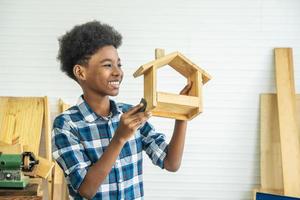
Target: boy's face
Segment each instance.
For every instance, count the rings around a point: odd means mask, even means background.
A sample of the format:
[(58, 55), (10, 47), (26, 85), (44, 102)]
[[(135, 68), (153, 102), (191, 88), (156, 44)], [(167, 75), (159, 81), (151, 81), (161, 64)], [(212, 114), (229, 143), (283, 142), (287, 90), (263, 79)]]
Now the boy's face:
[(88, 62), (87, 66), (83, 68), (84, 78), (80, 81), (85, 93), (95, 93), (102, 96), (114, 96), (118, 95), (119, 91), (119, 87), (123, 77), (123, 72), (121, 68), (121, 62), (117, 50), (114, 46), (105, 46), (100, 49), (93, 55), (91, 57)]

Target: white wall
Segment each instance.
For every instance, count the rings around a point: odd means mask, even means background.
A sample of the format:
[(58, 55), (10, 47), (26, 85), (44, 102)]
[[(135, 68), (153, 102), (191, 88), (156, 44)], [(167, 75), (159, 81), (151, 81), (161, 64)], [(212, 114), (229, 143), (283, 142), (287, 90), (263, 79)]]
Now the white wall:
[[(55, 0), (48, 1), (32, 0), (21, 1), (13, 0), (0, 0), (0, 96), (42, 96), (46, 95), (50, 97), (53, 116), (57, 113), (56, 106), (59, 97), (72, 104), (80, 94), (80, 88), (59, 70), (59, 65), (56, 59), (58, 47), (57, 38), (76, 24), (95, 19), (111, 24), (124, 35), (124, 42), (119, 51), (126, 76), (118, 100), (136, 104), (143, 95), (143, 78), (133, 79), (132, 74), (138, 66), (154, 59), (154, 47), (166, 48), (166, 52), (179, 51), (211, 74), (213, 78), (204, 88), (204, 113), (189, 123), (185, 152), (181, 169), (175, 174), (160, 170), (152, 165), (148, 160), (145, 164), (145, 189), (146, 199), (170, 200), (175, 199), (219, 200), (244, 200), (252, 198), (251, 190), (259, 184), (259, 93), (275, 92), (273, 47), (293, 47), (296, 87), (299, 88), (300, 80), (300, 0), (196, 0), (182, 1), (178, 0), (152, 1), (134, 0), (112, 1), (94, 0), (89, 1)], [(178, 91), (184, 84), (184, 80), (177, 81), (178, 75), (166, 70), (163, 74), (164, 81), (160, 81), (160, 87)], [(164, 132), (170, 138), (174, 121), (155, 117), (150, 120), (156, 125), (157, 130)]]

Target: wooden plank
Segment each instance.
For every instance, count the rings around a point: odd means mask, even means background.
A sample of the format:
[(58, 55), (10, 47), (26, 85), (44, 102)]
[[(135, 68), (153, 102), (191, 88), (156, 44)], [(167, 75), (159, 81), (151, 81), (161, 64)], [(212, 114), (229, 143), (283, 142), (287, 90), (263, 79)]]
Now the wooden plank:
[(191, 61), (186, 57), (180, 53), (178, 52), (174, 52), (161, 57), (156, 59), (143, 65), (136, 70), (133, 75), (135, 78), (143, 74), (152, 67), (156, 67), (157, 69), (166, 65), (170, 65), (171, 66), (176, 70), (183, 75), (187, 77), (194, 72), (199, 70), (202, 75), (203, 85), (211, 79), (211, 76), (206, 72)]
[(135, 78), (145, 73), (151, 68), (156, 66), (161, 67), (168, 64), (168, 63), (178, 55), (178, 52), (175, 52), (168, 54), (163, 57), (152, 61), (143, 65), (136, 70), (133, 75)]
[(203, 85), (202, 80), (202, 76), (200, 71), (197, 71), (197, 72), (193, 74), (188, 78), (188, 82), (192, 82), (192, 86), (191, 90), (190, 90), (188, 95), (191, 96), (198, 96), (199, 99), (198, 104), (199, 102), (198, 108), (194, 110), (189, 113), (188, 118), (191, 120), (201, 113), (202, 113), (203, 109), (203, 100), (202, 89)]
[(190, 120), (191, 120), (197, 116), (201, 113), (202, 113), (202, 106), (200, 106), (199, 108), (193, 109), (187, 116), (189, 121)]
[(12, 135), (11, 144), (17, 144), (28, 145), (30, 150), (36, 155), (38, 155), (41, 135), (43, 115), (44, 110), (43, 105), (43, 98), (37, 97), (0, 97), (0, 134), (0, 141), (8, 141), (6, 133), (10, 134), (9, 139)]
[(17, 133), (15, 133), (16, 125), (16, 121), (15, 116), (11, 114), (6, 114), (8, 115), (4, 115), (3, 118), (1, 130), (0, 133), (1, 131), (0, 139), (2, 143), (7, 144), (12, 144), (13, 140), (13, 136)]
[(281, 144), (282, 160), (283, 176), (284, 190), (284, 194), (288, 196), (300, 196), (300, 161), (299, 128), (297, 123), (296, 110), (296, 101), (294, 81), (293, 71), (292, 48), (276, 48), (275, 51), (275, 64), (277, 92), (277, 96), (279, 119), (279, 124)]
[(156, 79), (157, 79), (156, 75), (156, 71), (154, 66), (153, 68), (145, 72), (144, 79), (144, 98), (145, 98), (147, 102), (147, 106), (146, 110), (148, 111), (151, 110), (157, 106), (156, 91), (157, 85), (156, 87), (157, 82)]
[(51, 173), (52, 169), (53, 168), (55, 163), (51, 161), (50, 161), (47, 159), (40, 157), (36, 158), (39, 160), (39, 164), (37, 166), (36, 172), (35, 172), (38, 176), (46, 179), (47, 178), (48, 178)]
[(278, 113), (277, 102), (277, 94), (260, 94), (260, 130), (261, 140), (260, 144), (261, 148), (260, 152), (261, 160), (260, 164), (261, 172), (261, 187), (264, 189), (283, 190), (282, 160), (281, 151), (281, 147), (279, 129)]
[(70, 106), (70, 105), (66, 103), (61, 99), (59, 99), (59, 112), (61, 112), (61, 113), (68, 109)]
[(177, 56), (168, 64), (171, 66), (178, 72), (182, 75), (186, 77), (187, 78), (193, 74), (194, 73), (198, 71), (196, 67), (195, 69), (193, 64), (192, 66), (191, 63), (190, 63), (182, 57), (178, 56)]
[(155, 109), (152, 111), (152, 115), (155, 116), (167, 118), (169, 118), (181, 120), (189, 120), (187, 116), (183, 114), (180, 114), (171, 112), (167, 112), (162, 110), (162, 111)]
[(203, 87), (201, 72), (199, 71), (197, 71), (194, 73), (190, 75), (192, 76), (188, 77), (188, 83), (192, 82), (192, 87), (189, 92), (188, 95), (191, 96), (198, 96), (202, 98), (202, 85)]
[(52, 157), (51, 137), (50, 116), (50, 113), (48, 97), (46, 96), (43, 98), (44, 102), (44, 121), (43, 126), (45, 139), (46, 159), (46, 160), (40, 157), (41, 160), (36, 172), (40, 177), (47, 178), (48, 196), (49, 199), (52, 199), (53, 188), (52, 187), (52, 171), (54, 164), (52, 161)]
[(209, 74), (205, 71), (195, 64), (182, 54), (180, 53), (178, 53), (178, 57), (179, 57), (183, 60), (188, 64), (194, 68), (196, 72), (197, 71), (200, 71), (202, 75), (202, 79), (204, 85), (206, 83), (212, 78), (210, 74)]
[(52, 161), (52, 157), (51, 152), (52, 152), (51, 143), (51, 132), (50, 117), (50, 113), (48, 97), (46, 95), (44, 98), (44, 122), (43, 126), (45, 135), (45, 139), (46, 155), (46, 159), (49, 159), (47, 160)]
[[(283, 191), (282, 163), (281, 154), (281, 150), (279, 130), (277, 98), (276, 94), (261, 94), (260, 96), (261, 114), (260, 118), (261, 118), (260, 126), (261, 136), (261, 187), (265, 189), (281, 190)], [(300, 94), (296, 95), (297, 124), (300, 124)]]
[(23, 152), (23, 148), (21, 144), (17, 144), (13, 145), (0, 145), (0, 152), (4, 154), (22, 154)]
[(164, 49), (156, 48), (155, 51), (155, 59), (161, 58), (165, 56), (165, 50)]
[(172, 104), (174, 112), (182, 106), (192, 107), (193, 108), (197, 108), (199, 105), (199, 98), (194, 96), (180, 95), (170, 93), (162, 92), (157, 92), (157, 101), (160, 102)]

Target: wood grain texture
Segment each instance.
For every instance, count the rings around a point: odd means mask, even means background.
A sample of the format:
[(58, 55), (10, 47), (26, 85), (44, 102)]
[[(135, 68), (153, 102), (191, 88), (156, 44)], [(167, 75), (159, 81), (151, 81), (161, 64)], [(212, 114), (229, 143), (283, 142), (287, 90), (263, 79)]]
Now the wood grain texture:
[(156, 74), (156, 70), (153, 69), (155, 68), (153, 68), (144, 73), (144, 98), (145, 98), (147, 102), (147, 106), (146, 110), (153, 110), (157, 105), (157, 100), (156, 93), (157, 89)]
[(50, 161), (47, 159), (40, 157), (36, 158), (39, 160), (39, 164), (37, 165), (36, 174), (37, 175), (42, 178), (47, 179), (51, 173), (55, 163), (51, 161)]
[(142, 75), (142, 74), (146, 73), (149, 69), (153, 67), (157, 67), (157, 70), (160, 67), (167, 65), (170, 62), (178, 55), (178, 52), (175, 52), (168, 54), (160, 58), (156, 59), (141, 66), (135, 71), (133, 75), (135, 78)]
[(277, 94), (260, 94), (260, 106), (261, 104), (260, 113), (260, 134), (261, 138), (260, 143), (261, 148), (260, 152), (261, 160), (260, 164), (261, 168), (260, 167), (261, 175), (261, 188), (266, 189), (280, 190), (283, 191), (283, 186), (282, 163), (281, 148), (279, 128), (278, 114), (277, 101)]
[(155, 59), (161, 58), (161, 57), (165, 56), (165, 50), (164, 49), (156, 48), (155, 51)]
[(52, 156), (51, 151), (52, 153), (51, 140), (51, 135), (50, 114), (49, 101), (47, 96), (46, 96), (43, 98), (44, 102), (44, 121), (43, 126), (45, 137), (46, 156), (46, 160), (47, 159), (50, 161), (52, 161)]
[(13, 144), (17, 144), (28, 145), (29, 150), (36, 155), (40, 154), (39, 153), (39, 148), (42, 128), (44, 107), (43, 98), (37, 97), (0, 97), (0, 140), (4, 143)]
[(174, 107), (173, 109), (175, 110), (177, 109), (176, 107), (184, 106), (193, 107), (191, 108), (198, 107), (199, 105), (199, 97), (183, 95), (179, 95), (165, 92), (157, 92), (157, 100), (158, 102), (169, 103), (175, 106)]
[(4, 154), (19, 154), (23, 153), (23, 146), (20, 144), (17, 144), (13, 145), (0, 145), (0, 152)]
[(51, 138), (51, 133), (50, 116), (49, 101), (47, 96), (46, 96), (43, 98), (44, 106), (43, 126), (45, 141), (46, 159), (42, 158), (41, 159), (41, 164), (39, 164), (37, 172), (39, 176), (44, 177), (42, 178), (47, 178), (48, 195), (49, 199), (52, 199), (53, 188), (52, 187), (52, 169), (54, 165), (53, 161), (52, 163), (52, 158), (51, 151), (52, 153)]
[[(203, 70), (193, 63), (181, 53), (177, 52), (172, 53), (165, 56), (163, 49), (155, 49), (155, 60), (143, 65), (134, 73), (134, 78), (144, 73), (144, 97), (148, 103), (146, 110), (152, 112), (153, 116), (157, 116), (161, 117), (172, 118), (182, 120), (191, 120), (201, 112), (202, 112), (202, 85), (212, 78)], [(181, 95), (169, 93), (161, 92), (157, 92), (157, 69), (165, 66), (166, 65), (170, 66), (187, 79), (188, 82), (193, 82), (192, 87), (188, 95)]]
[(275, 48), (275, 68), (276, 74), (277, 96), (279, 119), (280, 138), (281, 142), (282, 164), (283, 172), (284, 194), (290, 196), (300, 196), (300, 156), (299, 133), (299, 128), (297, 123), (296, 108), (296, 99), (294, 81), (293, 69), (292, 48)]

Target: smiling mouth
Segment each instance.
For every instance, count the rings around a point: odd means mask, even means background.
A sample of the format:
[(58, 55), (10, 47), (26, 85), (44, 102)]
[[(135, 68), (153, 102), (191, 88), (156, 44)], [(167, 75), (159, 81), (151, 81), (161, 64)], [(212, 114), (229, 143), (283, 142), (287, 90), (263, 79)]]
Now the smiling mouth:
[(108, 84), (116, 89), (119, 88), (120, 84), (120, 81), (109, 81)]

